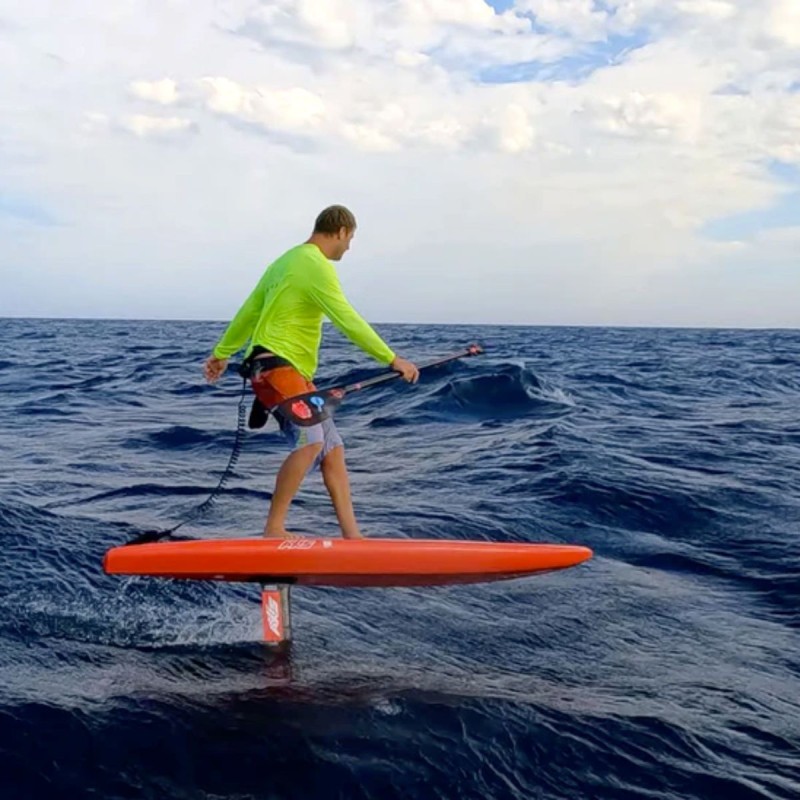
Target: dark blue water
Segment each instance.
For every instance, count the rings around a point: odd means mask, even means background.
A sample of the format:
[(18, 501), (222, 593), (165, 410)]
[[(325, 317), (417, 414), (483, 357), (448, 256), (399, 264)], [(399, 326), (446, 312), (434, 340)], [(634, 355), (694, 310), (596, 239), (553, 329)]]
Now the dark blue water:
[[(596, 557), (576, 569), (505, 583), (431, 589), (295, 590), (295, 641), (289, 658), (275, 658), (262, 645), (257, 587), (117, 578), (102, 574), (102, 554), (141, 530), (172, 526), (210, 494), (226, 464), (233, 441), (240, 381), (232, 373), (217, 388), (203, 384), (199, 367), (222, 327), (212, 323), (0, 320), (0, 795), (4, 798), (459, 798), (800, 798), (800, 332), (382, 326), (381, 331), (398, 350), (420, 361), (444, 355), (478, 338), (489, 353), (427, 375), (416, 388), (394, 382), (350, 397), (339, 412), (362, 530), (373, 536), (564, 542), (590, 545)], [(235, 473), (211, 511), (182, 530), (196, 537), (259, 535), (283, 449), (277, 432), (249, 432)], [(336, 523), (318, 474), (301, 491), (289, 522), (297, 529), (335, 535)], [(366, 375), (373, 365), (334, 331), (327, 332), (319, 384)]]

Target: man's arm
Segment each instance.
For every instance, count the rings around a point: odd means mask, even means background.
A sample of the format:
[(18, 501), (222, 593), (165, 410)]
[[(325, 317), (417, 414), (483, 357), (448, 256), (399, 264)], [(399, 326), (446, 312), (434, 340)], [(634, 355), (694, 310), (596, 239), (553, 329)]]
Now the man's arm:
[(225, 371), (229, 357), (241, 349), (251, 336), (259, 318), (263, 305), (263, 294), (262, 281), (257, 285), (243, 304), (212, 351), (204, 365), (204, 374), (209, 383), (215, 383)]

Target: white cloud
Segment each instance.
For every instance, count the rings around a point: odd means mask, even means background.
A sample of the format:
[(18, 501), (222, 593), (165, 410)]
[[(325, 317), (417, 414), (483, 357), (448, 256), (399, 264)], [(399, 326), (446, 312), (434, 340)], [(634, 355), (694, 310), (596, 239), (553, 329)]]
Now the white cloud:
[[(257, 86), (244, 86), (226, 78), (205, 78), (200, 81), (207, 109), (235, 122), (253, 124), (266, 131), (312, 138), (320, 144), (339, 140), (355, 148), (369, 152), (388, 152), (410, 147), (454, 150), (473, 142), (513, 152), (530, 147), (533, 137), (527, 114), (519, 105), (482, 110), (482, 104), (476, 102), (471, 110), (469, 98), (449, 97), (445, 104), (430, 89), (426, 92), (417, 78), (411, 86), (398, 86), (396, 91), (376, 92), (373, 84), (347, 86), (347, 75), (333, 77), (323, 83), (313, 81), (319, 91), (314, 91), (298, 86), (276, 89)], [(500, 132), (497, 136), (481, 139), (481, 131), (486, 128)], [(443, 91), (453, 91), (444, 84)]]
[(636, 138), (645, 137), (660, 139), (677, 139), (687, 142), (696, 141), (700, 130), (702, 109), (699, 99), (674, 93), (646, 94), (634, 91), (622, 96), (606, 96), (588, 99), (585, 110), (597, 129), (612, 134)]
[(263, 2), (248, 14), (247, 23), (259, 28), (270, 38), (292, 44), (307, 44), (334, 50), (344, 49), (354, 45), (356, 38), (356, 31), (360, 18), (358, 5), (344, 0), (279, 0), (275, 2)]
[(177, 83), (173, 79), (166, 78), (155, 81), (133, 81), (130, 85), (130, 89), (133, 95), (141, 99), (163, 105), (171, 105), (175, 103), (179, 100), (179, 96)]
[(535, 15), (537, 23), (566, 33), (580, 40), (589, 41), (604, 39), (609, 30), (610, 17), (609, 13), (592, 0), (521, 0), (515, 6), (520, 10), (529, 12)]
[(509, 103), (492, 117), (490, 125), (495, 130), (499, 149), (503, 152), (511, 154), (518, 154), (530, 149), (534, 145), (535, 137), (535, 130), (531, 120), (531, 116), (524, 107), (516, 103)]
[(341, 130), (343, 137), (360, 150), (367, 152), (389, 152), (401, 150), (401, 146), (397, 139), (381, 130), (378, 126), (361, 123), (344, 123)]
[(394, 60), (397, 65), (402, 67), (415, 68), (427, 63), (430, 58), (428, 55), (418, 52), (402, 49), (395, 50), (394, 56)]
[(207, 107), (213, 112), (257, 124), (264, 128), (299, 133), (305, 133), (320, 126), (325, 116), (326, 106), (318, 94), (301, 87), (293, 87), (285, 89), (271, 89), (267, 87), (246, 87), (224, 77), (206, 77), (199, 82), (206, 95)]
[(455, 25), (464, 26), (478, 30), (498, 31), (504, 33), (516, 33), (529, 30), (530, 26), (525, 19), (520, 17), (513, 11), (498, 12), (483, 0), (403, 0), (399, 3), (400, 15), (415, 25), (424, 26), (434, 24)]
[(762, 126), (764, 147), (768, 155), (774, 158), (800, 166), (800, 94), (795, 94), (775, 102), (767, 112)]
[(247, 11), (238, 25), (233, 26), (240, 34), (258, 42), (267, 50), (280, 48), (291, 58), (314, 64), (325, 63), (347, 51), (366, 56), (374, 63), (399, 59), (421, 61), (429, 58), (468, 70), (487, 65), (512, 63), (537, 58), (552, 59), (562, 54), (568, 45), (557, 38), (533, 33), (530, 19), (514, 10), (499, 13), (483, 0), (398, 0), (392, 3), (375, 3), (370, 0), (264, 0)]
[(106, 114), (99, 112), (86, 112), (84, 116), (82, 128), (87, 134), (104, 133), (108, 131), (111, 123), (110, 119)]
[(800, 47), (800, 4), (795, 0), (768, 0), (766, 13), (764, 17), (764, 31), (776, 41), (788, 47), (795, 48)]
[(730, 19), (738, 12), (735, 4), (726, 0), (678, 0), (675, 4), (675, 9), (682, 14), (704, 18), (710, 21), (720, 21)]
[(122, 121), (122, 127), (126, 130), (140, 138), (155, 137), (162, 138), (167, 137), (180, 136), (195, 130), (195, 125), (191, 120), (179, 117), (157, 117), (139, 114), (125, 117)]

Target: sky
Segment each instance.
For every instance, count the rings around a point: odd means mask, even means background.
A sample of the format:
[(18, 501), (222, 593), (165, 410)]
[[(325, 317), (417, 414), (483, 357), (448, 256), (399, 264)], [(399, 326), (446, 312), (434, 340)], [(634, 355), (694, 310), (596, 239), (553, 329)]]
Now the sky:
[(338, 268), (348, 298), (370, 322), (482, 324), (800, 327), (800, 2), (794, 0), (293, 0), (0, 0), (0, 316), (227, 320), (233, 315), (272, 259), (308, 237), (318, 211), (332, 203), (346, 204), (358, 218), (357, 236)]

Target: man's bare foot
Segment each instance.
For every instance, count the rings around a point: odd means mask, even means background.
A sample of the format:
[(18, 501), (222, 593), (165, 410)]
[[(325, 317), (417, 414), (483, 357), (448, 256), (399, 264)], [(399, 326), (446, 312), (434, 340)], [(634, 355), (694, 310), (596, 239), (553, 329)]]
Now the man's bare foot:
[(301, 539), (306, 537), (303, 534), (281, 530), (265, 530), (263, 534), (265, 538), (292, 539)]
[(352, 532), (342, 533), (344, 539), (356, 540), (359, 539), (365, 539), (366, 537), (359, 531)]

